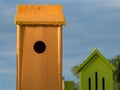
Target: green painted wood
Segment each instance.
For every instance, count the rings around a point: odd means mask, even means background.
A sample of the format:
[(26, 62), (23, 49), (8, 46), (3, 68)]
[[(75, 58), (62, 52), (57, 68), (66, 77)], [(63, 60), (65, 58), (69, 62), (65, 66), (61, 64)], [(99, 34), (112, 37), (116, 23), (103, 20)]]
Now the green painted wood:
[(94, 50), (86, 60), (80, 65), (75, 69), (75, 73), (78, 73), (80, 78), (79, 79), (79, 88), (80, 86), (79, 90), (113, 90), (113, 74), (115, 70), (114, 66), (112, 66), (110, 62), (96, 49), (94, 49)]
[(65, 90), (74, 90), (74, 82), (72, 81), (65, 81)]

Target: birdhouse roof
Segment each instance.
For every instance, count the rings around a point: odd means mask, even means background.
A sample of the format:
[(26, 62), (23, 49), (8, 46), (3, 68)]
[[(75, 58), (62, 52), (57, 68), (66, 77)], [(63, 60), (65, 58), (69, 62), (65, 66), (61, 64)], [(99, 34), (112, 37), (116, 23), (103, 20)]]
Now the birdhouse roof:
[(74, 72), (77, 74), (78, 73), (83, 69), (86, 65), (87, 64), (92, 60), (94, 60), (92, 58), (96, 55), (100, 56), (98, 57), (102, 59), (99, 60), (103, 60), (106, 64), (106, 66), (107, 64), (109, 68), (110, 68), (114, 71), (115, 71), (115, 67), (103, 56), (96, 48), (94, 50), (87, 59), (85, 59), (83, 63), (76, 67)]
[(65, 25), (66, 22), (65, 21), (64, 14), (63, 16), (62, 9), (62, 5), (18, 5), (17, 8), (17, 12), (15, 16), (15, 22), (16, 24), (25, 25)]

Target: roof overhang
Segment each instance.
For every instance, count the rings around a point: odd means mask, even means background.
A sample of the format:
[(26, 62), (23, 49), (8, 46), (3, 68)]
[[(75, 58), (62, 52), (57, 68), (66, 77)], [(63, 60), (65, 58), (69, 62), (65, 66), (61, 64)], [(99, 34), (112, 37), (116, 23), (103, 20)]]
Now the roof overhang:
[(66, 24), (64, 16), (62, 12), (62, 5), (18, 5), (17, 7), (17, 11), (15, 17), (15, 23), (21, 25), (64, 25)]

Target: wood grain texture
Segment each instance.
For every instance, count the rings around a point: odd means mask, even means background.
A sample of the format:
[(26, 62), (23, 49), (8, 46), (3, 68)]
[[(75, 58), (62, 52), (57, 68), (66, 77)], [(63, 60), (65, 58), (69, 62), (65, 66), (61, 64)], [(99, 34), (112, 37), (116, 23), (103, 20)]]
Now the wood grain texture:
[[(18, 65), (17, 76), (17, 90), (62, 90), (62, 33), (61, 26), (45, 26), (47, 27), (41, 26), (21, 26), (21, 28), (19, 27), (18, 37), (17, 42), (17, 53), (18, 57), (17, 61)], [(35, 52), (33, 46), (36, 41), (43, 41), (46, 45), (46, 49), (44, 53), (39, 54)]]

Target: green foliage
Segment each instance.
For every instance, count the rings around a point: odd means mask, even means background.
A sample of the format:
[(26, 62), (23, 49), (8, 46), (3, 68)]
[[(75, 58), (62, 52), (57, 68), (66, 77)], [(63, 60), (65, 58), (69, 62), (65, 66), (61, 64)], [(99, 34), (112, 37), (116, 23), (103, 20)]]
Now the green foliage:
[(79, 74), (77, 74), (76, 75), (75, 70), (78, 66), (79, 65), (74, 65), (76, 66), (73, 66), (71, 70), (73, 74), (74, 75), (78, 78), (79, 78)]
[(116, 81), (114, 90), (120, 90), (120, 83), (117, 83)]
[(74, 82), (72, 81), (65, 81), (65, 90), (74, 90)]
[[(72, 70), (73, 75), (77, 77), (78, 78), (79, 78), (79, 74), (77, 74), (76, 75), (75, 70), (78, 66), (79, 65), (74, 65), (76, 66), (72, 67), (71, 72)], [(74, 84), (74, 90), (79, 90), (79, 84), (80, 83), (76, 82)]]
[(116, 67), (115, 77), (115, 81), (116, 81), (120, 83), (120, 55), (117, 55), (117, 56), (111, 59), (109, 59), (112, 64)]

